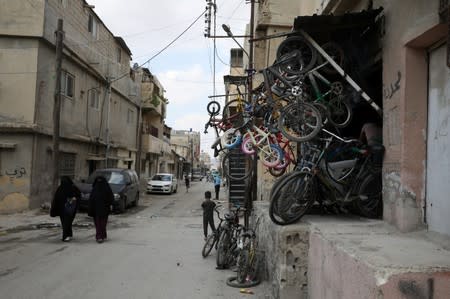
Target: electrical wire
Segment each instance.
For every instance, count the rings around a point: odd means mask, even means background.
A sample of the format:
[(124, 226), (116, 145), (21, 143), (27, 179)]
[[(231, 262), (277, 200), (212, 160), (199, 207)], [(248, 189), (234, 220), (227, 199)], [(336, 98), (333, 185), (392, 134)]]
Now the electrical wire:
[[(174, 39), (168, 44), (155, 54), (143, 63), (137, 67), (141, 67), (144, 65), (148, 63), (158, 56), (164, 51), (168, 48), (174, 43), (190, 29), (203, 15), (206, 11), (206, 8), (188, 27), (184, 30)], [(123, 78), (129, 74), (128, 72), (126, 73), (125, 73), (119, 77), (111, 81), (111, 83), (119, 80)]]

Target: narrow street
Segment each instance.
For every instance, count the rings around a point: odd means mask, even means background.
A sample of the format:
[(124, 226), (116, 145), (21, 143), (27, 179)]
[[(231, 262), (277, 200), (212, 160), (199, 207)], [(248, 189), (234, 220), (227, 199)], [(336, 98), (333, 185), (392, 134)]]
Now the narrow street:
[[(95, 229), (90, 218), (84, 213), (78, 213), (74, 223), (74, 239), (69, 243), (60, 242), (61, 228), (53, 226), (60, 221), (37, 212), (12, 216), (0, 216), (0, 287), (3, 298), (182, 298), (266, 298), (264, 284), (252, 288), (253, 294), (241, 294), (238, 289), (227, 286), (225, 280), (234, 274), (231, 270), (215, 270), (215, 251), (206, 259), (201, 258), (201, 250), (203, 243), (201, 203), (205, 189), (213, 191), (212, 183), (202, 182), (193, 182), (188, 194), (183, 185), (179, 185), (178, 193), (170, 195), (159, 195), (142, 193), (139, 207), (128, 209), (124, 215), (111, 215), (108, 225), (108, 240), (102, 244), (97, 244), (94, 239)], [(18, 225), (5, 227), (9, 219), (13, 219)], [(225, 199), (225, 191), (221, 189), (221, 197)]]

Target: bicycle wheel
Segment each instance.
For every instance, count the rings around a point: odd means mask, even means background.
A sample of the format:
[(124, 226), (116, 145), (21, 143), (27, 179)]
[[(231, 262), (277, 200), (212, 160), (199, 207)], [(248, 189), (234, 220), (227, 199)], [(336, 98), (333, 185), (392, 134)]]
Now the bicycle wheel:
[(247, 288), (255, 286), (259, 284), (260, 283), (260, 279), (251, 280), (240, 283), (238, 282), (236, 277), (230, 277), (226, 280), (226, 284), (231, 287), (240, 288)]
[(239, 152), (231, 151), (226, 153), (222, 160), (222, 169), (224, 173), (229, 179), (238, 180), (242, 180), (250, 176), (252, 172), (254, 166), (252, 157), (250, 155), (246, 155)]
[(227, 264), (230, 245), (230, 239), (229, 232), (225, 231), (223, 231), (220, 236), (219, 238), (217, 251), (216, 260), (216, 264), (218, 268), (225, 268), (228, 266)]
[(228, 149), (232, 149), (240, 145), (242, 141), (242, 137), (240, 131), (234, 128), (231, 128), (224, 132), (224, 133), (221, 137), (221, 143), (224, 148)]
[(286, 172), (286, 168), (283, 168), (279, 169), (278, 166), (277, 167), (273, 167), (268, 169), (269, 173), (274, 177), (280, 177)]
[(283, 185), (279, 187), (277, 194), (278, 196), (273, 197), (269, 210), (269, 216), (274, 223), (281, 225), (287, 225), (296, 222), (305, 214), (315, 201), (317, 195), (313, 175), (309, 172), (296, 172), (296, 174), (288, 179)]
[[(342, 68), (343, 68), (345, 59), (345, 55), (343, 49), (339, 45), (339, 44), (332, 42), (328, 42), (322, 45), (322, 49)], [(321, 68), (325, 73), (329, 74), (333, 74), (337, 73), (337, 72), (334, 67), (330, 64), (326, 64)], [(325, 58), (320, 55), (318, 59), (320, 64), (324, 63), (326, 61)]]
[(291, 74), (299, 74), (304, 73), (308, 71), (313, 68), (316, 63), (317, 57), (317, 52), (310, 43), (300, 36), (292, 36), (285, 39), (280, 45), (277, 50), (277, 54), (276, 56), (278, 61), (284, 55), (297, 50), (297, 64), (291, 64), (290, 69), (282, 69)]
[[(241, 143), (241, 148), (244, 153), (248, 155), (251, 155), (255, 153), (255, 145), (253, 141), (249, 136), (245, 137), (248, 134), (245, 134), (244, 137), (242, 144)], [(255, 140), (257, 141), (260, 139), (258, 134), (256, 137), (255, 135)]]
[(331, 97), (327, 104), (328, 116), (330, 123), (339, 128), (346, 127), (350, 122), (353, 116), (352, 109), (348, 102), (345, 100), (344, 95), (331, 95)]
[(234, 127), (241, 127), (244, 123), (244, 113), (245, 109), (249, 104), (248, 102), (242, 99), (234, 99), (230, 101), (224, 106), (222, 113), (222, 121), (224, 124), (228, 124)]
[(216, 234), (213, 234), (208, 236), (206, 241), (203, 247), (202, 252), (202, 256), (205, 258), (209, 255), (216, 242), (215, 235)]
[(216, 101), (210, 101), (207, 106), (207, 110), (210, 115), (211, 116), (215, 116), (219, 114), (220, 112), (220, 103)]
[(360, 185), (357, 189), (357, 199), (353, 203), (359, 214), (365, 217), (370, 218), (380, 218), (382, 215), (382, 210), (383, 206), (382, 199), (382, 180), (381, 173), (375, 173), (367, 172), (361, 181)]
[(267, 144), (260, 148), (259, 151), (259, 158), (263, 164), (264, 165), (268, 167), (274, 167), (280, 164), (283, 158), (283, 154), (281, 148), (278, 146), (274, 144)]
[(301, 142), (307, 141), (312, 139), (320, 132), (322, 125), (322, 119), (319, 110), (309, 103), (299, 102), (290, 104), (282, 109), (278, 122), (280, 130), (285, 137), (292, 141)]
[(279, 194), (280, 190), (291, 178), (296, 176), (297, 171), (287, 173), (281, 176), (272, 186), (269, 198), (270, 198), (269, 216), (273, 222), (279, 225), (283, 225), (284, 224), (284, 220), (279, 216), (278, 211), (278, 204), (279, 204), (278, 200), (280, 200)]

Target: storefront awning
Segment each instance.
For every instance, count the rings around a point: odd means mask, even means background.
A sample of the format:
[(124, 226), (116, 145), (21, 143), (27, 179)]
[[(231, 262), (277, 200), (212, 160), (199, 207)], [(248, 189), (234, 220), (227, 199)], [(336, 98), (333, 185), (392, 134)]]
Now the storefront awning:
[(340, 15), (319, 15), (315, 14), (311, 16), (299, 16), (294, 19), (294, 31), (303, 30), (311, 34), (315, 32), (325, 32), (329, 33), (335, 31), (362, 28), (372, 25), (375, 21), (378, 15), (383, 11), (383, 7), (377, 8), (379, 9), (364, 10), (360, 12), (353, 12)]

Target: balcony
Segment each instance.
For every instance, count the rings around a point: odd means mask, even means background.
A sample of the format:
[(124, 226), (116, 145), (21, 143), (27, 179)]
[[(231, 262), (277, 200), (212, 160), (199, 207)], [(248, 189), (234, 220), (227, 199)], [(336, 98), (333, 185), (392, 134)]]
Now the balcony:
[(152, 153), (161, 155), (165, 153), (169, 154), (171, 153), (171, 149), (169, 143), (166, 142), (161, 139), (158, 138), (148, 134), (144, 134), (146, 135), (142, 135), (142, 148), (144, 152), (148, 153)]
[(149, 94), (151, 95), (145, 96), (143, 97), (142, 108), (145, 109), (149, 109), (154, 111), (157, 115), (164, 116), (165, 112), (165, 100), (161, 97), (157, 95), (153, 94)]

